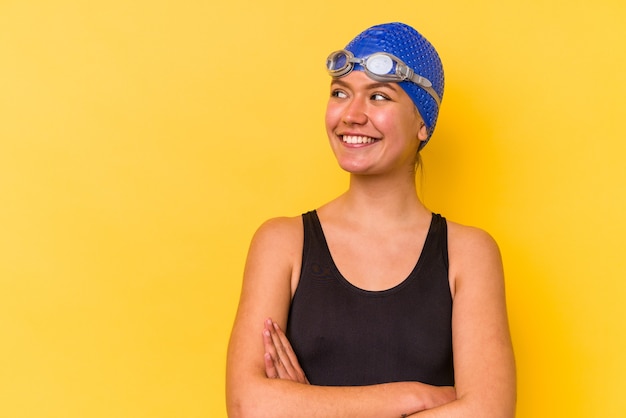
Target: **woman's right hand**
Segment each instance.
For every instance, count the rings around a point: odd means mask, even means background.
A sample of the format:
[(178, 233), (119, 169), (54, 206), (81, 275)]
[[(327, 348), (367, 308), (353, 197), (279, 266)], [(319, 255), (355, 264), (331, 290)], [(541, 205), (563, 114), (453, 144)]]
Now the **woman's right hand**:
[(271, 378), (276, 378), (294, 381), (298, 383), (309, 384), (304, 372), (300, 366), (297, 358), (286, 336), (277, 324), (270, 319), (266, 319), (263, 332), (263, 336), (265, 352), (264, 357), (266, 377)]

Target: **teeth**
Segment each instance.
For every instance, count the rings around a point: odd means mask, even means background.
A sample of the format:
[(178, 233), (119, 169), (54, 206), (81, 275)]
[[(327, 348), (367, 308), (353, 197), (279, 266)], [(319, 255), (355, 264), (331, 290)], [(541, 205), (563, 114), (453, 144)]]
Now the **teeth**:
[(343, 142), (350, 144), (367, 144), (372, 143), (375, 141), (373, 138), (364, 136), (358, 136), (344, 135), (342, 138)]

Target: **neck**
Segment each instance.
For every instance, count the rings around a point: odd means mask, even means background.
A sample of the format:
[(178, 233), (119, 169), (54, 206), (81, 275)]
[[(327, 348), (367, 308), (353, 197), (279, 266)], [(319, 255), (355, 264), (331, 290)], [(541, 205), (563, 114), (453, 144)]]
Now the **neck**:
[(421, 220), (429, 218), (430, 212), (422, 203), (417, 195), (415, 175), (401, 177), (387, 178), (383, 176), (366, 176), (353, 174), (350, 178), (350, 185), (348, 191), (338, 199), (337, 203), (341, 206), (341, 213), (348, 214), (352, 220), (356, 220), (368, 225), (402, 224)]

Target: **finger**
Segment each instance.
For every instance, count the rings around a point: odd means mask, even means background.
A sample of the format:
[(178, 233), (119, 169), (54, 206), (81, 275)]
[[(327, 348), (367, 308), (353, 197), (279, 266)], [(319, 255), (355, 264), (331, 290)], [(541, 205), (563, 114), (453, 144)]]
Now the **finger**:
[(278, 378), (278, 372), (275, 367), (274, 362), (270, 354), (269, 353), (265, 353), (264, 355), (264, 359), (266, 375), (269, 378)]
[[(269, 318), (265, 322), (265, 328), (263, 332), (264, 338), (265, 350), (269, 355), (266, 373), (268, 377), (278, 377), (282, 379), (291, 380), (299, 383), (310, 384), (298, 362), (297, 357), (290, 344), (286, 336), (277, 323)], [(272, 365), (268, 364), (271, 358)]]
[[(277, 377), (283, 379), (294, 380), (287, 369), (291, 365), (285, 365), (283, 361), (287, 361), (284, 351), (284, 347), (282, 347), (280, 340), (276, 334), (271, 320), (267, 320), (264, 332), (264, 342), (266, 351), (271, 357)], [(276, 376), (270, 375), (268, 377), (274, 377)]]
[(293, 380), (293, 373), (289, 371), (292, 368), (288, 357), (285, 352), (285, 348), (282, 344), (280, 337), (277, 334), (271, 319), (267, 319), (264, 333), (266, 340), (266, 350), (271, 356), (278, 375), (282, 379), (286, 379)]
[(268, 329), (264, 329), (263, 334), (264, 346), (265, 352), (264, 357), (264, 361), (266, 372), (267, 377), (272, 378), (289, 378), (289, 376), (282, 365), (276, 348), (270, 332)]
[(264, 363), (265, 367), (266, 377), (270, 378), (274, 378), (278, 377), (278, 372), (276, 369), (273, 358), (276, 355), (271, 353), (275, 351), (274, 348), (269, 331), (265, 328), (263, 331), (263, 340), (265, 353), (264, 354)]
[(286, 337), (282, 331), (276, 323), (268, 321), (268, 326), (272, 340), (274, 346), (277, 354), (277, 358), (280, 364), (277, 367), (280, 373), (284, 371), (290, 380), (298, 381), (298, 373), (292, 362), (292, 355), (289, 354), (294, 352), (293, 351)]
[(304, 372), (299, 364), (297, 357), (289, 341), (286, 336), (277, 323), (273, 322), (273, 326), (277, 336), (281, 343), (281, 347), (283, 347), (284, 353), (287, 359), (288, 360), (283, 362), (286, 366), (291, 376), (301, 383), (308, 383), (307, 379)]

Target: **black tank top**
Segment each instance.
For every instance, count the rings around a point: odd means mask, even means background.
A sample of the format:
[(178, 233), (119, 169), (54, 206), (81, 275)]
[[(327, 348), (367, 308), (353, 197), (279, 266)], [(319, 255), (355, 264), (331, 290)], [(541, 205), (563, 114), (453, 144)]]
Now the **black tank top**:
[(403, 282), (390, 289), (382, 291), (368, 291), (355, 287), (340, 274), (332, 258), (316, 211), (303, 214), (304, 242), (301, 276), (290, 307), (287, 335), (305, 373), (311, 384), (327, 386), (357, 386), (399, 381), (414, 381), (441, 386), (454, 386), (451, 322), (452, 314), (452, 301), (448, 278), (447, 228), (445, 218), (434, 213), (422, 251), (412, 272)]

